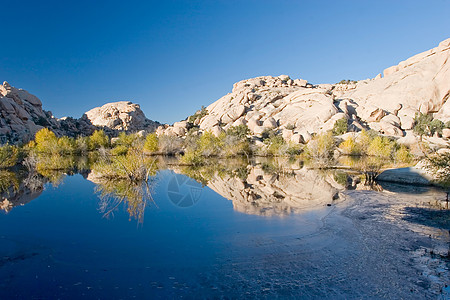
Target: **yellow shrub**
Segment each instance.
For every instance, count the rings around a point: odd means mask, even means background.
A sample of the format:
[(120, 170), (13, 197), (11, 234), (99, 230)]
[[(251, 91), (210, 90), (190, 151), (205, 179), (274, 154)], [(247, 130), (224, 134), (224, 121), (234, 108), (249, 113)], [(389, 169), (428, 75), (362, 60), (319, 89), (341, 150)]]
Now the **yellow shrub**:
[(105, 134), (103, 130), (95, 130), (93, 134), (89, 137), (89, 146), (90, 150), (93, 150), (98, 149), (101, 147), (102, 147), (106, 148), (110, 146), (110, 141), (109, 137)]
[(54, 133), (48, 129), (47, 128), (43, 128), (37, 132), (35, 136), (36, 148), (38, 152), (49, 153), (56, 153), (58, 152), (58, 148), (57, 139)]
[(361, 145), (356, 142), (355, 138), (351, 137), (350, 137), (347, 139), (339, 145), (339, 147), (345, 155), (361, 155), (362, 151), (361, 149)]
[(395, 148), (395, 142), (391, 141), (386, 137), (378, 136), (376, 136), (371, 142), (367, 150), (367, 154), (372, 156), (376, 156), (386, 158), (390, 158)]
[(159, 147), (158, 146), (159, 141), (157, 135), (154, 133), (152, 133), (147, 135), (145, 143), (143, 148), (145, 152), (153, 153), (154, 152), (158, 151)]
[(404, 163), (408, 163), (412, 161), (412, 155), (411, 155), (409, 150), (405, 145), (401, 145), (399, 149), (397, 150), (395, 154), (395, 158), (396, 162)]

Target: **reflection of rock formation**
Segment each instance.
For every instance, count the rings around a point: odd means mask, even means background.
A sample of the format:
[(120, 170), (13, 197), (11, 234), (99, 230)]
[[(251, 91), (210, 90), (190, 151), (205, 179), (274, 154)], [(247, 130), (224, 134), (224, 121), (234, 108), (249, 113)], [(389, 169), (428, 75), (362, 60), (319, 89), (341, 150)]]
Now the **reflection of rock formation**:
[(8, 213), (13, 208), (17, 206), (21, 206), (26, 204), (30, 202), (36, 198), (42, 193), (43, 189), (44, 181), (42, 177), (34, 176), (30, 176), (25, 179), (19, 183), (19, 181), (14, 173), (10, 173), (14, 178), (11, 177), (11, 184), (7, 187), (4, 188), (0, 194), (0, 209)]
[(259, 167), (253, 167), (245, 181), (236, 177), (225, 176), (221, 178), (217, 176), (207, 184), (209, 187), (224, 197), (233, 201), (234, 210), (248, 214), (267, 215), (285, 215), (290, 213), (323, 207), (324, 206), (339, 198), (339, 191), (342, 187), (333, 180), (319, 173), (319, 171), (306, 169), (294, 170), (290, 175), (279, 175), (266, 173)]

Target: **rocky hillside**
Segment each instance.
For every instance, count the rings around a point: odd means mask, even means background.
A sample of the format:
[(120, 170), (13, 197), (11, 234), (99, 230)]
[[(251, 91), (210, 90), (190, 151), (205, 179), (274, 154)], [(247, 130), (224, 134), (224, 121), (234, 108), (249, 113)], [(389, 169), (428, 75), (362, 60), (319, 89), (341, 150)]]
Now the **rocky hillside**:
[(436, 48), (423, 52), (384, 70), (383, 75), (379, 74), (373, 79), (335, 84), (311, 84), (302, 79), (292, 79), (285, 74), (277, 77), (265, 76), (241, 81), (234, 84), (232, 91), (207, 107), (204, 113), (199, 113), (184, 122), (178, 122), (171, 126), (160, 127), (156, 133), (183, 136), (191, 125), (198, 125), (201, 130), (210, 130), (216, 135), (232, 126), (246, 124), (253, 135), (258, 136), (266, 129), (274, 129), (287, 140), (298, 143), (308, 141), (312, 135), (332, 129), (338, 119), (347, 119), (349, 131), (359, 131), (364, 128), (376, 130), (383, 134), (400, 137), (412, 134), (413, 120), (416, 112), (433, 113), (435, 117), (444, 122), (450, 121), (450, 101), (447, 101), (450, 94), (450, 38), (439, 44)]
[(119, 101), (121, 102), (108, 103), (100, 107), (94, 108), (85, 113), (83, 117), (85, 120), (89, 120), (95, 126), (108, 128), (121, 131), (136, 131), (145, 130), (152, 131), (160, 124), (157, 122), (149, 120), (141, 110), (139, 105), (128, 101)]
[(34, 138), (34, 134), (42, 128), (46, 127), (50, 129), (60, 136), (65, 135), (69, 136), (88, 135), (97, 129), (102, 129), (114, 136), (119, 131), (142, 131), (140, 130), (152, 131), (160, 124), (146, 118), (139, 105), (126, 101), (105, 104), (101, 107), (95, 108), (85, 113), (81, 118), (77, 119), (66, 117), (59, 119), (55, 118), (50, 111), (43, 110), (41, 101), (35, 96), (22, 89), (15, 88), (4, 82), (0, 87), (0, 144), (7, 143), (19, 143), (28, 141)]

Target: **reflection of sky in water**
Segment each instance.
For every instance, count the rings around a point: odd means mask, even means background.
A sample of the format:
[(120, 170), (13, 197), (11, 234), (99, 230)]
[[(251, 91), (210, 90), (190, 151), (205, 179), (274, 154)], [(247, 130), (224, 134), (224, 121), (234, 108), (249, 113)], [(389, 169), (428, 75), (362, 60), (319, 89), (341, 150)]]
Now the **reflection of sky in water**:
[[(422, 242), (423, 233), (430, 233), (430, 226), (414, 222), (414, 226), (423, 229), (419, 236), (397, 229), (410, 226), (413, 222), (394, 219), (421, 198), (415, 194), (392, 194), (363, 191), (344, 192), (331, 207), (326, 206), (337, 187), (331, 179), (323, 180), (311, 173), (299, 173), (295, 176), (267, 176), (251, 171), (243, 187), (247, 190), (238, 202), (227, 200), (242, 186), (232, 180), (229, 186), (224, 178), (213, 178), (205, 188), (185, 176), (166, 170), (158, 173), (153, 192), (153, 202), (146, 206), (143, 224), (131, 219), (125, 208), (119, 206), (111, 217), (103, 218), (100, 212), (98, 195), (93, 192), (95, 185), (78, 175), (68, 177), (57, 187), (47, 186), (41, 196), (23, 206), (19, 206), (0, 216), (0, 274), (0, 298), (31, 298), (35, 296), (45, 298), (84, 296), (91, 298), (137, 298), (193, 296), (215, 297), (219, 295), (269, 297), (275, 295), (290, 297), (352, 297), (390, 295), (405, 297), (413, 288), (418, 295), (429, 296), (432, 289), (424, 278), (423, 286), (416, 286), (413, 281), (392, 271), (396, 268), (405, 274), (416, 270), (397, 242), (408, 248), (417, 264), (426, 256), (423, 249), (437, 249), (443, 245), (444, 237)], [(390, 273), (366, 272), (375, 262)], [(293, 187), (297, 182), (310, 190), (310, 195), (295, 195), (302, 192)], [(349, 204), (360, 196), (368, 199), (366, 206)], [(329, 200), (316, 203), (311, 197), (315, 191)], [(351, 206), (341, 217), (339, 204)], [(426, 190), (422, 196), (431, 197), (440, 195)], [(383, 229), (390, 238), (380, 238)], [(429, 268), (425, 271), (435, 276), (434, 270)], [(259, 193), (259, 197), (249, 198), (252, 193)], [(392, 228), (390, 223), (396, 223), (398, 227)], [(390, 259), (380, 249), (389, 253)], [(260, 213), (269, 210), (272, 214)], [(438, 279), (435, 284), (443, 284)], [(219, 195), (213, 189), (224, 194)]]

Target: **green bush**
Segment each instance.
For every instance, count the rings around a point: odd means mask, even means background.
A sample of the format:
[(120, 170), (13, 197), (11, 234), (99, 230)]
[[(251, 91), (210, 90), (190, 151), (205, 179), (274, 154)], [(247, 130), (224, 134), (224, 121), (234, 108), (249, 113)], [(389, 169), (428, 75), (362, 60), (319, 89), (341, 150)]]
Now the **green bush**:
[(5, 146), (0, 146), (0, 168), (6, 168), (15, 166), (18, 162), (19, 158), (19, 150), (17, 147), (10, 145), (3, 145)]
[(339, 145), (339, 150), (340, 148), (344, 155), (361, 155), (362, 153), (362, 148), (360, 144), (356, 142), (355, 138), (351, 137), (349, 137)]
[(215, 136), (209, 131), (205, 131), (200, 137), (198, 141), (198, 150), (201, 155), (206, 157), (215, 156), (219, 155), (220, 154), (223, 147), (223, 141), (222, 139)]
[(445, 124), (441, 121), (437, 119), (433, 119), (433, 115), (429, 114), (416, 113), (414, 121), (414, 124), (413, 131), (422, 138), (423, 135), (427, 136), (431, 136), (435, 134), (435, 133), (442, 134), (442, 130), (449, 124)]
[(317, 161), (325, 162), (333, 157), (334, 151), (336, 147), (336, 144), (331, 132), (326, 132), (328, 133), (323, 133), (316, 136), (310, 141), (305, 149), (305, 155), (310, 159)]
[(194, 123), (196, 121), (194, 120), (200, 119), (207, 115), (208, 113), (207, 109), (203, 106), (202, 106), (201, 110), (198, 111), (193, 115), (188, 118), (188, 122), (190, 123)]
[(401, 145), (397, 150), (394, 157), (396, 162), (401, 163), (409, 163), (412, 161), (413, 157), (410, 152), (408, 148), (404, 145)]
[(430, 156), (426, 159), (425, 168), (434, 174), (437, 179), (437, 183), (445, 186), (446, 187), (450, 187), (450, 153), (446, 153), (442, 154), (438, 154)]
[(393, 153), (395, 149), (396, 143), (388, 138), (387, 137), (377, 136), (371, 142), (367, 150), (367, 154), (371, 156), (375, 156), (385, 158), (391, 158)]
[(263, 142), (267, 139), (269, 139), (275, 137), (276, 135), (275, 131), (272, 129), (270, 129), (266, 128), (261, 134), (261, 135)]
[(103, 130), (95, 130), (91, 136), (89, 138), (89, 146), (90, 150), (96, 150), (102, 147), (106, 148), (110, 147), (110, 141), (109, 137), (105, 134)]
[(344, 84), (357, 83), (357, 81), (353, 80), (342, 80), (336, 84)]
[(238, 125), (240, 126), (230, 127), (226, 132), (226, 134), (219, 137), (222, 141), (223, 148), (221, 154), (229, 157), (239, 155), (245, 155), (247, 156), (251, 154), (251, 148), (250, 139), (248, 138), (249, 130), (246, 125)]
[(36, 149), (38, 152), (45, 153), (58, 153), (59, 149), (58, 144), (58, 140), (56, 136), (53, 132), (46, 128), (43, 128), (36, 133), (35, 137)]
[(346, 118), (343, 118), (336, 121), (332, 130), (333, 135), (341, 135), (347, 132), (348, 128), (348, 123)]
[(184, 164), (195, 166), (200, 166), (204, 164), (205, 162), (204, 157), (201, 156), (198, 151), (190, 150), (191, 151), (186, 151), (182, 157), (180, 158), (180, 162)]
[(137, 140), (137, 136), (134, 134), (127, 134), (124, 132), (120, 132), (118, 137), (116, 141), (114, 143), (115, 146), (119, 145), (124, 146), (128, 148), (132, 147), (134, 142)]
[(234, 136), (241, 139), (247, 139), (248, 133), (249, 135), (249, 130), (247, 126), (245, 125), (237, 125), (239, 126), (234, 126), (229, 128), (226, 132), (227, 135), (230, 136)]
[(110, 153), (114, 156), (122, 156), (127, 154), (129, 148), (123, 145), (117, 145), (117, 146), (111, 149)]
[(159, 149), (159, 141), (157, 136), (155, 133), (151, 133), (146, 136), (146, 139), (143, 147), (144, 151), (144, 152), (151, 153), (157, 152)]
[(437, 119), (433, 119), (430, 124), (430, 131), (431, 135), (435, 135), (433, 134), (438, 133), (440, 135), (442, 135), (442, 131), (445, 127), (445, 124), (441, 121)]
[(58, 138), (57, 142), (58, 148), (58, 153), (65, 154), (74, 154), (78, 152), (76, 141), (72, 138), (66, 136), (62, 136), (64, 137)]
[(267, 145), (267, 154), (273, 156), (281, 156), (287, 152), (285, 151), (289, 148), (282, 136), (278, 136), (274, 135), (270, 137), (265, 139), (263, 143)]

